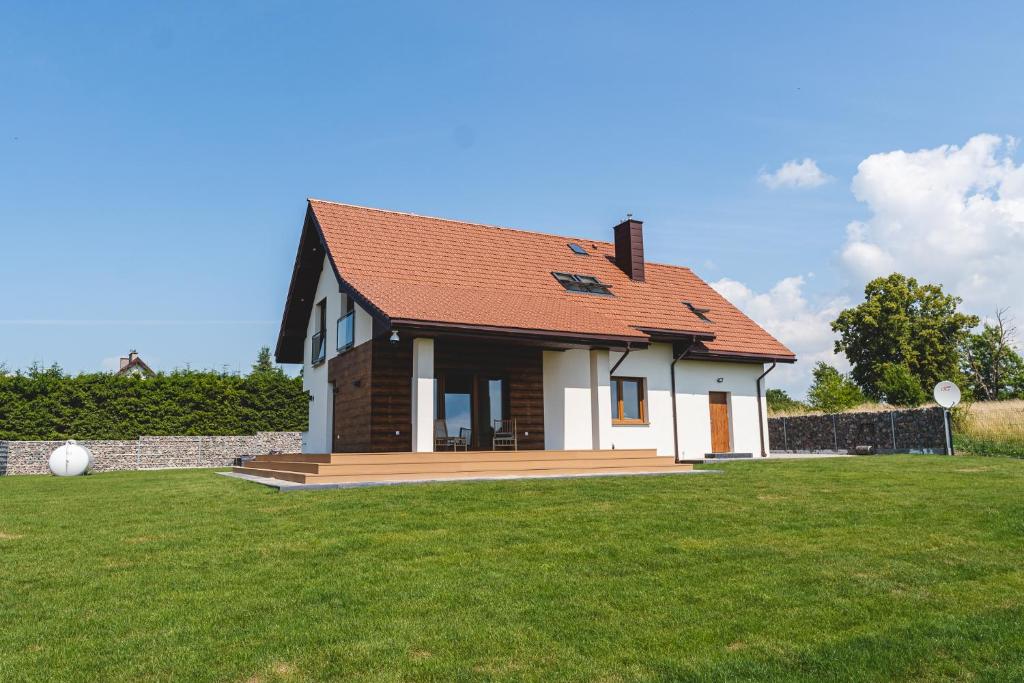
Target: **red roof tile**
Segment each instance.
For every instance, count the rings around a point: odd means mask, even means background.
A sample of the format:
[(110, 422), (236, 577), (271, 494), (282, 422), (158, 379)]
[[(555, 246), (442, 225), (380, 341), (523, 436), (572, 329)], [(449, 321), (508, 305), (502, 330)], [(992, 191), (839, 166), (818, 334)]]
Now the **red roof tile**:
[[(791, 352), (687, 268), (646, 262), (646, 281), (633, 281), (615, 264), (613, 243), (476, 224), (310, 199), (310, 207), (320, 227), (330, 256), (341, 277), (390, 319), (590, 335), (649, 338), (642, 330), (659, 330), (680, 333), (714, 334), (714, 340), (703, 342), (709, 352), (752, 355), (784, 359), (794, 356)], [(566, 291), (555, 279), (552, 271), (592, 275), (611, 285), (612, 297)], [(703, 321), (682, 302), (708, 309), (709, 323)], [(574, 241), (590, 252), (588, 256), (575, 255), (567, 246)]]

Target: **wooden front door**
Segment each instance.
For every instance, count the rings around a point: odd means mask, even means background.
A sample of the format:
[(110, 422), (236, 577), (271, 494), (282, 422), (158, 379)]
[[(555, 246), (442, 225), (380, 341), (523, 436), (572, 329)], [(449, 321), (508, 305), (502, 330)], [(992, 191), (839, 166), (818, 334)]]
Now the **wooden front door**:
[(728, 394), (724, 392), (709, 392), (709, 398), (711, 433), (711, 444), (713, 453), (726, 453), (731, 451), (728, 405)]

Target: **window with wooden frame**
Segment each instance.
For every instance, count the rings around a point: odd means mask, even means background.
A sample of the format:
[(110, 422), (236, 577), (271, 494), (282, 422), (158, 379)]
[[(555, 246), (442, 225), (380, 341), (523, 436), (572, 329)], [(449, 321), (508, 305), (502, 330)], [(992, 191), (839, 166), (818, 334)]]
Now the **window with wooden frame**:
[(612, 377), (610, 381), (611, 395), (612, 424), (647, 424), (646, 401), (646, 388), (644, 378)]

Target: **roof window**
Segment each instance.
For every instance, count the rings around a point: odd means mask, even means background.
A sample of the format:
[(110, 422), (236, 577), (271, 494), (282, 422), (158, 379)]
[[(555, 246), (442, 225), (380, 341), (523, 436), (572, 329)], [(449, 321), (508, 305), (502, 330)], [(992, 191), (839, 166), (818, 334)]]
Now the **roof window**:
[(597, 277), (590, 275), (573, 274), (558, 272), (552, 272), (553, 275), (563, 286), (568, 291), (612, 296), (610, 289), (611, 285), (601, 282)]
[(572, 252), (578, 255), (589, 255), (587, 251), (577, 243), (569, 243), (568, 246)]
[(709, 323), (712, 322), (706, 314), (711, 310), (705, 307), (699, 307), (692, 303), (687, 301), (682, 303), (689, 308), (689, 310), (702, 320)]

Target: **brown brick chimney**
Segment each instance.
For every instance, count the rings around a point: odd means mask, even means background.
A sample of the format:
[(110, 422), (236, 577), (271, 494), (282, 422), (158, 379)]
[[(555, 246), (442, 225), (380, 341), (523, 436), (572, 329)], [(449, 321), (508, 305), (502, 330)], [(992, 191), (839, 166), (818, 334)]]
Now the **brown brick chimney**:
[(644, 264), (644, 251), (643, 246), (642, 221), (634, 220), (630, 214), (627, 219), (614, 227), (615, 247), (615, 262), (632, 279), (638, 281), (645, 281)]

